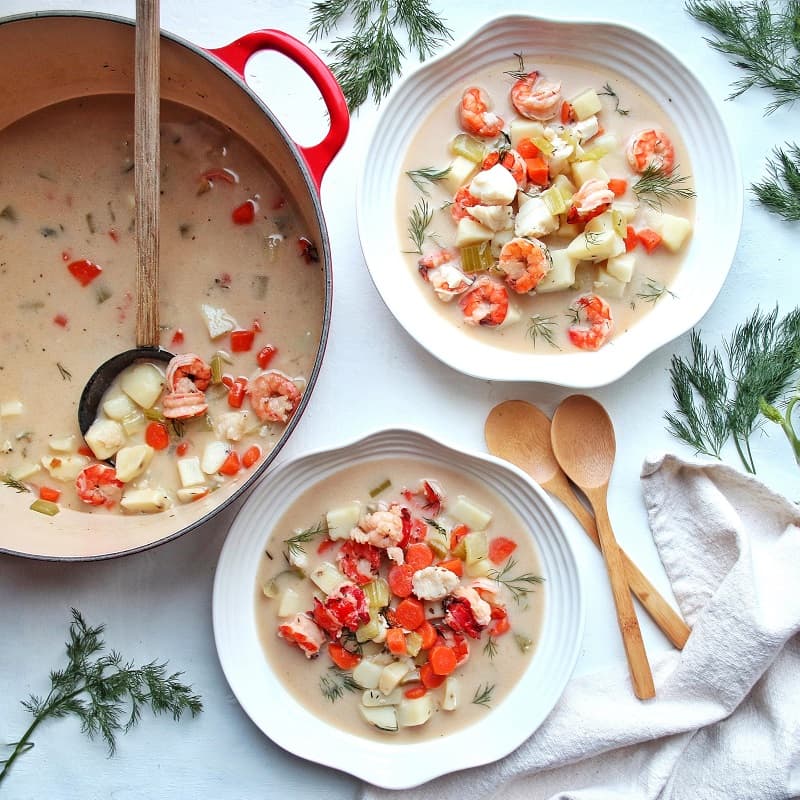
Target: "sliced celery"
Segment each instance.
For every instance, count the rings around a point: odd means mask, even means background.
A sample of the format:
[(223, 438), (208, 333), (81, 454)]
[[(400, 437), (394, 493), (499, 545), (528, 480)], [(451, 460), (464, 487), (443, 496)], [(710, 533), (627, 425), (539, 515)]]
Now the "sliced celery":
[(552, 216), (557, 216), (565, 212), (568, 207), (567, 202), (564, 197), (559, 188), (555, 186), (552, 186), (540, 194), (541, 199)]
[(164, 422), (166, 419), (161, 411), (155, 408), (148, 408), (142, 410), (145, 417), (149, 420), (154, 421)]
[(521, 652), (526, 653), (533, 645), (533, 641), (529, 638), (520, 634), (515, 634), (514, 639)]
[(217, 385), (222, 382), (223, 368), (223, 360), (220, 354), (215, 354), (212, 358), (210, 363), (211, 373), (211, 380), (212, 384)]
[(543, 136), (535, 136), (531, 138), (532, 143), (545, 155), (550, 156), (553, 154), (555, 149), (552, 143), (548, 139)]
[(387, 581), (383, 578), (377, 577), (365, 585), (363, 589), (370, 607), (376, 611), (381, 609), (387, 606), (389, 602), (389, 587)]
[(494, 258), (491, 253), (491, 245), (489, 241), (484, 241), (477, 244), (468, 246), (461, 248), (461, 258), (462, 270), (466, 273), (473, 273), (485, 271), (491, 268), (494, 263)]
[(555, 179), (551, 188), (557, 188), (563, 197), (566, 204), (569, 204), (576, 191), (575, 185), (563, 174), (559, 174)]
[(28, 507), (32, 510), (49, 516), (53, 516), (59, 513), (59, 506), (55, 503), (41, 499), (37, 499)]
[(422, 635), (412, 631), (406, 635), (406, 649), (409, 656), (414, 657), (418, 655), (422, 647)]
[(380, 630), (380, 626), (377, 617), (371, 617), (369, 622), (366, 623), (357, 628), (356, 633), (356, 638), (359, 643), (363, 643), (371, 640), (379, 634)]
[(437, 531), (437, 532), (430, 533), (426, 540), (426, 542), (437, 558), (442, 559), (448, 554), (449, 549), (447, 537)]
[(450, 144), (450, 150), (453, 155), (460, 155), (475, 163), (481, 163), (485, 157), (486, 151), (484, 144), (470, 136), (462, 133), (454, 137)]
[(611, 213), (612, 225), (614, 230), (621, 238), (625, 239), (627, 235), (627, 226), (626, 219), (620, 211), (612, 208)]
[(452, 550), (451, 553), (453, 557), (458, 558), (464, 560), (466, 556), (466, 551), (464, 539), (467, 537), (462, 537), (457, 544)]
[(273, 599), (277, 597), (279, 592), (278, 584), (276, 579), (272, 578), (266, 582), (262, 585), (262, 592), (264, 596), (270, 599)]
[(377, 496), (387, 489), (391, 487), (391, 482), (389, 479), (385, 479), (383, 482), (373, 488), (369, 491), (369, 495), (373, 498)]
[(127, 436), (130, 436), (142, 430), (145, 426), (146, 419), (144, 413), (139, 411), (135, 411), (129, 414), (128, 414), (121, 420), (121, 424)]
[(488, 555), (488, 540), (485, 532), (471, 532), (464, 537), (465, 557), (467, 564), (472, 564)]

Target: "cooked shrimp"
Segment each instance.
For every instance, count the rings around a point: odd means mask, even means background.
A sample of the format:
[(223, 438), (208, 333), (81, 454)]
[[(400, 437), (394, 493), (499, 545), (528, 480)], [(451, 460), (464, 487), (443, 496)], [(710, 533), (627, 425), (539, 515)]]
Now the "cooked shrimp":
[(551, 82), (539, 79), (538, 71), (532, 71), (526, 76), (518, 80), (511, 89), (511, 100), (516, 110), (524, 117), (541, 121), (553, 119), (560, 111), (562, 100), (560, 82)]
[(114, 468), (101, 464), (93, 464), (81, 470), (76, 479), (76, 487), (79, 498), (85, 503), (96, 506), (111, 506), (118, 501), (124, 484), (116, 478), (116, 472)]
[(168, 364), (166, 374), (167, 385), (171, 392), (204, 392), (210, 384), (211, 378), (211, 371), (210, 366), (197, 356), (191, 353), (175, 355)]
[(482, 169), (487, 170), (499, 163), (509, 171), (514, 178), (520, 188), (524, 188), (527, 184), (527, 167), (523, 158), (520, 153), (513, 149), (509, 149), (501, 154), (500, 151), (492, 151), (485, 157), (482, 163)]
[(451, 251), (441, 249), (432, 252), (421, 258), (418, 263), (419, 272), (423, 279), (430, 283), (440, 300), (448, 302), (458, 295), (466, 291), (473, 284), (473, 279), (464, 274), (455, 264), (450, 263), (454, 256)]
[(248, 391), (252, 407), (261, 421), (286, 423), (295, 411), (301, 399), (301, 394), (295, 383), (283, 373), (277, 370), (270, 370), (259, 375), (250, 383)]
[(351, 540), (364, 544), (370, 544), (379, 548), (385, 548), (398, 545), (403, 540), (403, 520), (401, 508), (396, 504), (392, 504), (388, 509), (376, 511), (366, 515), (360, 520), (358, 526), (352, 529), (350, 533)]
[(472, 194), (467, 186), (462, 186), (456, 193), (450, 208), (452, 218), (456, 222), (460, 221), (464, 217), (468, 216), (467, 207), (472, 207), (481, 204), (479, 199)]
[(509, 305), (508, 292), (505, 286), (501, 283), (487, 275), (482, 275), (475, 282), (470, 290), (461, 299), (459, 303), (467, 324), (474, 325), (496, 326), (502, 324), (508, 313)]
[(478, 87), (470, 87), (465, 90), (459, 106), (460, 124), (466, 132), (485, 138), (492, 138), (499, 135), (504, 125), (504, 121), (499, 116), (488, 110), (490, 101), (488, 94)]
[(577, 298), (569, 308), (575, 313), (577, 321), (568, 328), (568, 335), (572, 344), (581, 349), (593, 351), (597, 350), (609, 340), (614, 330), (614, 324), (610, 308), (607, 302), (597, 295), (593, 294), (586, 294)]
[(277, 635), (285, 639), (290, 643), (297, 645), (309, 659), (317, 655), (325, 639), (325, 635), (319, 626), (304, 613), (298, 613), (290, 620), (279, 626)]
[(631, 167), (637, 172), (642, 173), (649, 167), (665, 172), (669, 172), (674, 168), (675, 156), (674, 147), (670, 139), (664, 131), (657, 129), (645, 129), (631, 136), (626, 148), (626, 156)]
[(187, 392), (172, 392), (164, 396), (162, 400), (162, 413), (166, 419), (189, 419), (205, 413), (208, 409), (205, 393), (201, 391), (191, 391)]
[(597, 179), (590, 179), (585, 182), (573, 196), (572, 203), (567, 215), (567, 223), (585, 223), (604, 212), (609, 208), (615, 196), (609, 188), (608, 183)]
[(427, 275), (430, 270), (437, 268), (444, 264), (451, 262), (455, 256), (454, 251), (450, 249), (438, 248), (427, 253), (418, 260), (419, 271), (423, 278), (427, 280)]
[(500, 253), (498, 266), (504, 274), (505, 281), (511, 289), (520, 294), (531, 292), (552, 268), (552, 258), (546, 245), (537, 239), (515, 238), (504, 245)]

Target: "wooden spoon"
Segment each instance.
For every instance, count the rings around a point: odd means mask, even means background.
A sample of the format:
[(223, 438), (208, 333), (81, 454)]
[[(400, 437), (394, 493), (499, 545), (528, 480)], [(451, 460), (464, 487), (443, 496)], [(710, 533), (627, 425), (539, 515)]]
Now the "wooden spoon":
[(562, 402), (553, 416), (551, 430), (553, 452), (560, 466), (573, 482), (582, 490), (593, 506), (601, 548), (607, 569), (635, 694), (640, 700), (655, 697), (655, 688), (640, 629), (628, 587), (621, 552), (614, 535), (607, 509), (607, 491), (615, 456), (615, 437), (612, 423), (604, 408), (590, 397), (583, 395), (572, 395)]
[[(547, 492), (560, 500), (575, 517), (598, 548), (600, 544), (594, 517), (579, 500), (553, 453), (551, 441), (551, 420), (538, 407), (528, 402), (512, 400), (496, 405), (487, 416), (484, 432), (489, 452), (512, 463), (527, 473)], [(682, 650), (691, 630), (677, 613), (645, 576), (625, 552), (621, 550), (625, 576), (630, 588), (654, 621), (675, 647)]]
[(81, 432), (85, 434), (96, 418), (98, 407), (103, 395), (120, 372), (138, 360), (170, 361), (172, 354), (158, 346), (160, 336), (158, 310), (159, 266), (159, 184), (160, 146), (159, 134), (160, 72), (160, 53), (159, 0), (136, 0), (135, 77), (134, 156), (136, 240), (137, 250), (136, 289), (136, 347), (113, 356), (98, 367), (85, 386), (79, 402), (78, 419)]

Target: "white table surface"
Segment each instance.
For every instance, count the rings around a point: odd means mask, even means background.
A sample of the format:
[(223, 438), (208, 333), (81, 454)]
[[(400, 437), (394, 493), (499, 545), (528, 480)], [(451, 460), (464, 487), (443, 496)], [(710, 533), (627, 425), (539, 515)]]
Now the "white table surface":
[[(119, 741), (118, 755), (109, 760), (101, 741), (88, 742), (73, 719), (49, 722), (35, 734), (36, 749), (22, 756), (1, 788), (3, 798), (247, 798), (251, 797), (346, 798), (358, 794), (359, 783), (342, 772), (316, 766), (284, 752), (261, 734), (240, 709), (223, 676), (215, 652), (211, 622), (211, 591), (216, 561), (233, 515), (229, 511), (190, 535), (146, 553), (107, 562), (59, 565), (0, 555), (0, 741), (14, 741), (30, 723), (18, 700), (47, 690), (49, 670), (62, 663), (71, 605), (80, 609), (91, 624), (106, 623), (108, 644), (135, 660), (168, 659), (204, 698), (204, 714), (178, 723), (145, 715), (139, 727)], [(446, 405), (448, 433), (456, 432), (466, 447), (483, 450), (483, 422), (492, 405), (509, 398), (527, 399), (551, 412), (568, 391), (548, 385), (492, 383), (464, 377), (439, 363), (408, 337), (385, 308), (371, 282), (358, 243), (354, 197), (359, 168), (377, 112), (371, 104), (353, 118), (350, 137), (323, 181), (322, 200), (331, 240), (336, 278), (332, 327), (323, 368), (310, 404), (280, 459), (315, 448), (333, 446), (378, 428), (406, 424), (436, 434)], [(616, 424), (618, 455), (610, 493), (610, 511), (621, 544), (668, 597), (669, 588), (648, 531), (639, 488), (639, 469), (646, 454), (670, 449), (689, 457), (689, 450), (666, 433), (662, 414), (673, 407), (667, 370), (672, 352), (688, 352), (688, 335), (652, 355), (623, 379), (591, 394), (606, 406)], [(702, 41), (707, 32), (685, 13), (682, 2), (640, 3), (629, 0), (572, 0), (568, 13), (577, 18), (597, 14), (636, 26), (677, 52), (702, 79), (722, 110), (740, 157), (746, 186), (762, 176), (764, 159), (774, 145), (797, 138), (797, 111), (781, 111), (768, 118), (761, 116), (769, 95), (756, 90), (735, 101), (722, 103), (738, 73)], [(758, 305), (770, 309), (779, 297), (784, 312), (800, 301), (796, 254), (800, 248), (800, 225), (792, 226), (767, 213), (747, 197), (741, 240), (728, 281), (701, 325), (706, 340), (715, 344)], [(162, 27), (202, 46), (220, 46), (251, 30), (275, 26), (305, 40), (311, 4), (255, 0), (162, 0)], [(578, 673), (625, 662), (601, 557), (560, 505), (557, 510), (575, 546), (590, 602)], [(248, 78), (301, 144), (311, 144), (326, 129), (321, 104), (313, 88), (271, 53), (250, 60)], [(784, 440), (773, 427), (768, 436), (753, 438), (759, 475), (773, 487), (797, 499), (799, 474)], [(0, 15), (71, 6), (133, 17), (133, 0), (0, 0)], [(432, 0), (460, 40), (493, 14), (484, 0)], [(661, 652), (670, 645), (644, 614), (640, 615), (649, 653)], [(536, 13), (557, 15), (566, 9), (562, 0), (538, 0)], [(533, 12), (530, 2), (508, 0), (501, 10)], [(726, 452), (728, 462), (739, 465), (734, 452)]]

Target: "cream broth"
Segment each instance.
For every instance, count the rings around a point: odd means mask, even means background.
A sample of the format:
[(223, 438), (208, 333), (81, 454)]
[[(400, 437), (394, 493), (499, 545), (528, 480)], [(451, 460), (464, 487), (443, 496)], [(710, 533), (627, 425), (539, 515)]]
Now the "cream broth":
[[(77, 428), (77, 404), (84, 385), (99, 363), (134, 345), (135, 248), (133, 198), (133, 104), (130, 96), (100, 96), (71, 100), (34, 113), (0, 132), (0, 281), (0, 477), (18, 480), (37, 492), (43, 485), (60, 492), (58, 506), (105, 514), (110, 505), (91, 505), (77, 497), (74, 474), (65, 478), (51, 465), (68, 457), (95, 463)], [(164, 102), (161, 114), (160, 322), (162, 346), (176, 353), (195, 353), (207, 363), (219, 352), (228, 383), (240, 375), (251, 380), (269, 366), (294, 379), (301, 394), (319, 348), (324, 305), (324, 278), (314, 246), (292, 200), (280, 186), (262, 157), (240, 137), (194, 110)], [(259, 459), (270, 452), (285, 424), (259, 421), (246, 398), (240, 408), (228, 402), (228, 385), (221, 383), (209, 386), (209, 413), (167, 424), (169, 442), (124, 489), (156, 489), (172, 503), (186, 502), (237, 478), (237, 472), (203, 474), (194, 491), (177, 498), (183, 483), (177, 468), (178, 458), (200, 458), (210, 440), (221, 440), (240, 457), (257, 444)], [(213, 339), (201, 308), (222, 309), (243, 337), (236, 346), (229, 330)], [(126, 445), (143, 444), (147, 422), (160, 418), (160, 399), (145, 417), (128, 427)], [(218, 423), (225, 413), (240, 414), (240, 409), (250, 417), (231, 434)], [(258, 354), (268, 345), (276, 350), (259, 363)]]
[[(521, 576), (542, 576), (533, 533), (484, 486), (453, 471), (437, 468), (434, 473), (424, 461), (396, 460), (358, 464), (310, 488), (291, 504), (271, 533), (256, 577), (255, 612), (260, 638), (271, 667), (299, 703), (330, 724), (356, 735), (400, 743), (408, 743), (442, 736), (478, 720), (501, 703), (527, 667), (536, 648), (542, 621), (546, 589), (537, 579), (520, 580)], [(327, 514), (359, 501), (361, 506), (359, 529), (368, 528), (366, 513), (380, 501), (384, 507), (396, 503), (410, 512), (412, 523), (411, 541), (421, 536), (430, 549), (441, 545), (443, 533), (422, 520), (431, 519), (445, 530), (444, 541), (449, 542), (458, 524), (460, 494), (492, 514), (483, 539), (490, 544), (501, 536), (513, 541), (513, 552), (488, 550), (494, 562), (485, 557), (465, 566), (461, 586), (484, 585), (498, 592), (493, 595), (482, 591), (496, 607), (504, 609), (474, 636), (459, 633), (456, 650), (465, 643), (470, 655), (441, 685), (428, 687), (422, 702), (431, 703), (432, 717), (421, 724), (389, 732), (371, 726), (361, 714), (363, 688), (335, 689), (351, 671), (334, 672), (329, 651), (331, 636), (326, 633), (317, 656), (308, 659), (299, 647), (276, 634), (280, 626), (289, 623), (295, 609), (313, 625), (306, 613), (314, 609), (314, 596), (325, 602), (325, 594), (311, 581), (287, 570), (288, 547), (286, 541), (300, 530), (323, 530), (307, 538), (300, 559), (304, 573), (311, 575), (322, 561), (344, 569), (341, 548), (353, 546), (345, 539), (330, 543), (326, 532)], [(423, 648), (416, 658), (399, 654), (393, 659), (406, 660), (413, 669), (394, 692), (419, 694), (422, 671), (431, 667), (422, 665), (433, 650)], [(424, 600), (428, 622), (453, 644), (450, 617), (442, 610), (453, 598), (452, 590), (443, 601)], [(364, 641), (362, 659), (393, 660), (386, 653), (390, 635), (385, 632), (386, 642)], [(429, 495), (418, 493), (423, 479), (444, 498), (439, 511)], [(396, 587), (390, 569), (399, 570), (383, 553), (379, 573)], [(378, 616), (391, 621), (402, 600), (389, 591), (391, 613), (385, 610)], [(434, 558), (434, 565), (458, 559), (446, 544)], [(285, 616), (279, 616), (286, 591), (296, 591), (300, 599), (284, 608)], [(499, 635), (490, 635), (501, 614), (507, 613), (507, 623)], [(521, 590), (516, 601), (505, 584), (496, 580), (498, 574)], [(456, 692), (455, 708), (448, 711), (446, 699), (448, 686)], [(419, 564), (406, 547), (406, 567), (419, 570)], [(332, 536), (347, 535), (347, 526), (328, 528)], [(372, 577), (364, 560), (358, 564), (364, 579)], [(352, 647), (355, 639), (346, 629), (341, 641)], [(392, 483), (374, 498), (370, 493), (388, 480)]]
[[(570, 307), (577, 297), (592, 292), (607, 301), (614, 321), (613, 337), (624, 333), (657, 303), (673, 301), (669, 287), (682, 261), (687, 245), (684, 240), (676, 253), (661, 245), (648, 254), (641, 243), (631, 253), (636, 260), (632, 277), (623, 286), (604, 287), (599, 269), (607, 264), (577, 259), (573, 281), (566, 290), (519, 294), (509, 289), (509, 312), (503, 325), (466, 325), (459, 303), (461, 296), (444, 303), (420, 276), (419, 281), (421, 299), (475, 337), (504, 349), (545, 354), (577, 351), (566, 333), (575, 316)], [(423, 181), (427, 198), (405, 173), (427, 167), (442, 169), (452, 162), (451, 140), (464, 129), (459, 125), (458, 107), (466, 87), (479, 86), (490, 96), (489, 108), (504, 120), (504, 131), (509, 133), (511, 120), (522, 120), (511, 103), (510, 90), (516, 79), (503, 73), (520, 69), (515, 59), (510, 58), (479, 74), (469, 76), (449, 90), (410, 142), (398, 183), (396, 211), (398, 236), (396, 247), (406, 254), (408, 266), (416, 275), (420, 258), (408, 234), (410, 211), (425, 198), (433, 214), (422, 249), (426, 256), (456, 244), (457, 225), (452, 216), (453, 189), (445, 180)], [(629, 217), (623, 227), (632, 226), (636, 230), (659, 227), (662, 218), (631, 190), (639, 177), (626, 160), (625, 146), (631, 135), (644, 129), (666, 130), (675, 148), (675, 177), (686, 177), (677, 187), (692, 189), (691, 160), (678, 132), (672, 126), (666, 109), (619, 73), (578, 63), (542, 59), (526, 65), (524, 72), (536, 68), (546, 81), (560, 82), (563, 99), (568, 100), (593, 87), (603, 108), (596, 114), (601, 130), (597, 135), (582, 142), (586, 150), (602, 136), (613, 135), (618, 145), (599, 160), (608, 177), (627, 181), (626, 191), (615, 199), (612, 208), (621, 207)], [(567, 213), (555, 216), (560, 227), (555, 232), (538, 236), (552, 253), (567, 248), (578, 232), (565, 225)], [(661, 210), (693, 222), (695, 201), (690, 197), (674, 197), (661, 205)], [(495, 264), (490, 270), (501, 283), (502, 273), (497, 272), (500, 243), (491, 246)], [(542, 124), (558, 130), (564, 128), (558, 115)], [(536, 196), (544, 187), (528, 183), (527, 194)], [(579, 188), (580, 184), (568, 167), (561, 170)], [(485, 139), (487, 153), (498, 139)], [(549, 178), (550, 186), (556, 175), (551, 167)], [(609, 86), (616, 96), (602, 93)]]

